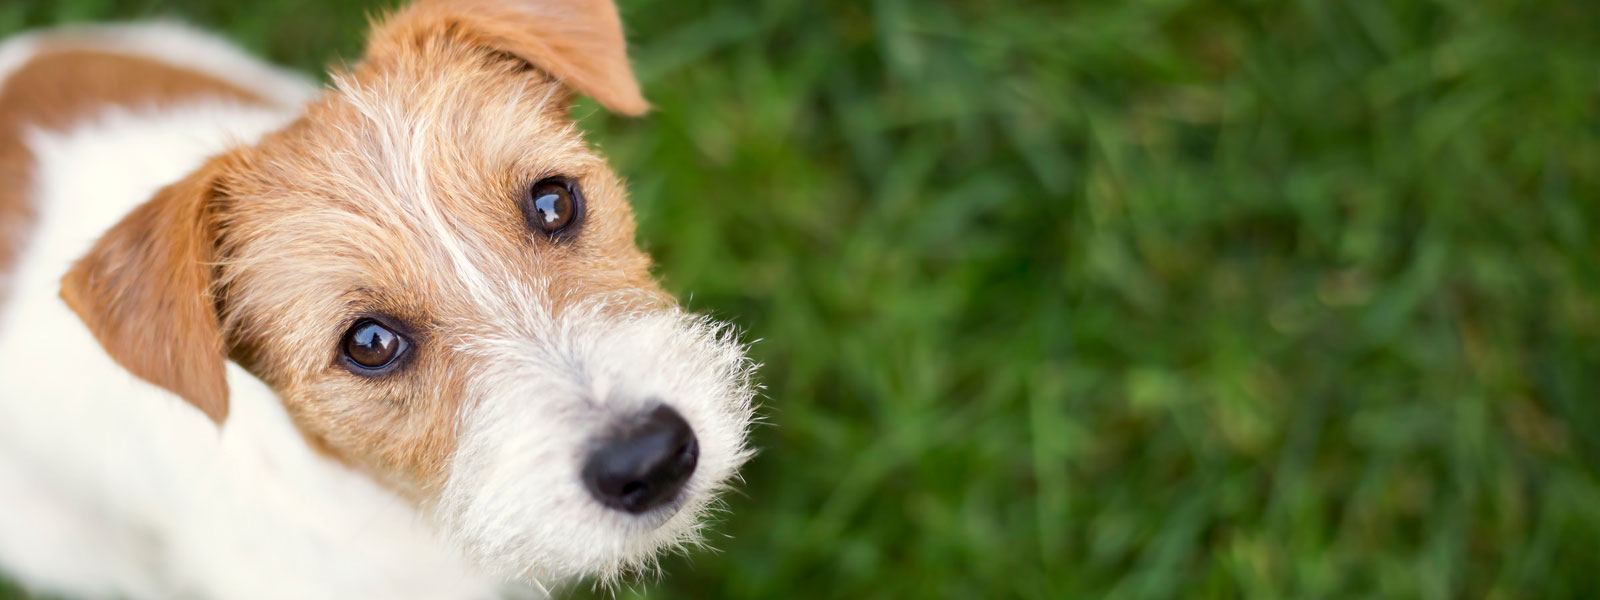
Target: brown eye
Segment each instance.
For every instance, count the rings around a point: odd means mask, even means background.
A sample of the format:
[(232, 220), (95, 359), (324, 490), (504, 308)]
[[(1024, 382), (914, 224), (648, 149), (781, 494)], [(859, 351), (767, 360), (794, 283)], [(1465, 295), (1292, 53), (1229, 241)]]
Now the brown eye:
[(345, 336), (342, 345), (345, 356), (356, 366), (366, 370), (378, 370), (390, 365), (408, 348), (404, 339), (394, 331), (371, 319), (363, 319), (351, 327)]
[(571, 180), (563, 177), (554, 177), (541, 180), (531, 187), (524, 209), (525, 216), (531, 228), (548, 236), (554, 236), (567, 228), (577, 219), (582, 200)]

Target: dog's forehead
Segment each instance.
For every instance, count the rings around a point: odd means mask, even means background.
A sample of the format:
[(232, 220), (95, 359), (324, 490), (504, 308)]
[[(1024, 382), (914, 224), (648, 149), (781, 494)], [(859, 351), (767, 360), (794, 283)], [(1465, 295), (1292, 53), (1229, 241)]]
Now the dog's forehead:
[[(634, 243), (634, 221), (621, 186), (605, 162), (589, 148), (566, 114), (567, 97), (554, 82), (488, 68), (469, 69), (438, 82), (394, 74), (335, 77), (335, 86), (297, 122), (254, 148), (251, 171), (234, 184), (234, 192), (246, 199), (235, 212), (229, 241), (235, 248), (230, 282), (241, 309), (337, 320), (366, 305), (491, 327), (488, 317), (505, 317), (504, 304), (555, 304), (609, 292), (663, 298), (649, 274), (649, 260)], [(585, 203), (578, 233), (557, 243), (529, 229), (519, 205), (533, 182), (557, 175), (577, 180)]]
[(559, 85), (537, 78), (508, 76), (490, 71), (429, 81), (387, 73), (371, 77), (335, 76), (335, 87), (296, 124), (302, 135), (286, 136), (275, 153), (288, 160), (291, 171), (305, 168), (293, 162), (304, 160), (314, 163), (314, 178), (325, 188), (343, 188), (343, 194), (367, 207), (390, 205), (396, 210), (432, 203), (463, 212), (498, 208), (507, 188), (528, 184), (528, 178), (550, 173), (585, 178), (607, 168), (584, 142), (579, 130), (566, 115)]

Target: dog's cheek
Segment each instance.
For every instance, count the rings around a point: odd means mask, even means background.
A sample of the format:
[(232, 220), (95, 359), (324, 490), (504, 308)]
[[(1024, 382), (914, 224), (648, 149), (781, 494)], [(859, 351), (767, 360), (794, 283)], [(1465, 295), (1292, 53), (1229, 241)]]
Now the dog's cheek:
[(297, 393), (285, 395), (286, 408), (305, 437), (324, 453), (348, 465), (370, 473), (378, 480), (414, 499), (420, 499), (435, 491), (447, 474), (448, 462), (455, 448), (456, 422), (454, 404), (440, 393), (448, 390), (413, 384), (407, 381), (369, 381), (334, 375)]

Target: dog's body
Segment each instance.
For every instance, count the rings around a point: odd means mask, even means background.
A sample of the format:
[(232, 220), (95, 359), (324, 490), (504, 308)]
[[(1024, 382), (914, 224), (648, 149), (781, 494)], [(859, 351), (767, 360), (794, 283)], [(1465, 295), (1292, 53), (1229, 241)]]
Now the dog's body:
[[(513, 85), (512, 97), (561, 101), (559, 80), (625, 112), (642, 111), (643, 101), (595, 82), (595, 68), (550, 59), (495, 34), (479, 12), (501, 10), (500, 2), (439, 0), (395, 18), (359, 67), (322, 95), (306, 80), (259, 63), (215, 39), (171, 25), (117, 26), (35, 34), (0, 46), (0, 273), (0, 571), (34, 589), (77, 597), (356, 598), (478, 598), (587, 575), (608, 577), (692, 537), (705, 503), (744, 458), (743, 437), (749, 418), (748, 363), (722, 330), (663, 305), (631, 243), (631, 222), (616, 186), (553, 112), (496, 98), (471, 84)], [(693, 433), (672, 458), (690, 462), (660, 499), (616, 496), (591, 456), (656, 425), (663, 410)], [(461, 192), (479, 179), (519, 186), (557, 172), (588, 190), (582, 233), (522, 234), (501, 238), (521, 192)], [(432, 98), (385, 97), (416, 66), (465, 74), (447, 103), (478, 116), (515, 109), (547, 135), (466, 129), (424, 141), (406, 137), (452, 118), (428, 112)], [(379, 346), (350, 345), (374, 321), (401, 333), (404, 362), (380, 372), (349, 361)], [(395, 237), (398, 254), (373, 262), (358, 243), (366, 226)], [(557, 78), (511, 83), (501, 54), (514, 54)], [(491, 165), (455, 181), (441, 182), (453, 159)], [(207, 180), (203, 212), (191, 213), (187, 181)], [(488, 157), (422, 150), (455, 141)], [(544, 165), (501, 170), (500, 151)], [(326, 197), (351, 201), (349, 208), (306, 207)], [(207, 346), (223, 351), (235, 362), (217, 362)], [(189, 216), (147, 227), (169, 213)]]

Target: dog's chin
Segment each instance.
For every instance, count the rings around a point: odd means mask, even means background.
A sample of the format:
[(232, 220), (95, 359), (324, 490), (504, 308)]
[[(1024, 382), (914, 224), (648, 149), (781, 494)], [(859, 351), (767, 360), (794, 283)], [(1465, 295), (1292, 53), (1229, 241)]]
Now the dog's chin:
[(619, 512), (593, 502), (540, 502), (507, 511), (508, 498), (483, 497), (441, 517), (447, 533), (479, 568), (508, 580), (522, 580), (547, 588), (586, 577), (607, 584), (651, 573), (659, 556), (699, 544), (706, 509), (714, 503), (714, 495), (685, 492), (682, 496), (655, 509), (636, 515)]

